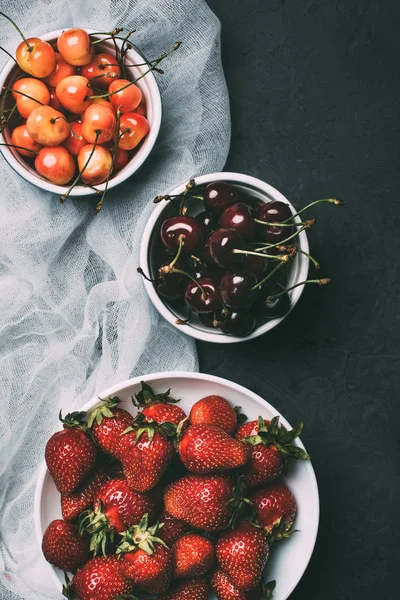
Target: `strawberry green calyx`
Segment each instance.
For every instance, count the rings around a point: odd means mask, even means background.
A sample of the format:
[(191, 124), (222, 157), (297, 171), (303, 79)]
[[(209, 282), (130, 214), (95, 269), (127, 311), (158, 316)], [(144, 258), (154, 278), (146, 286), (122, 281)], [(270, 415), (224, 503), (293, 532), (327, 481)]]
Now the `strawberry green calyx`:
[(233, 409), (236, 414), (238, 427), (245, 423), (248, 419), (248, 417), (244, 414), (240, 412), (242, 407), (241, 406), (237, 406)]
[(107, 556), (107, 546), (113, 543), (115, 538), (115, 531), (114, 527), (110, 526), (107, 518), (103, 511), (102, 501), (98, 500), (95, 510), (88, 509), (81, 514), (79, 521), (79, 529), (81, 536), (86, 531), (90, 536), (90, 549), (96, 557), (101, 550), (102, 556)]
[(80, 429), (83, 431), (87, 431), (88, 426), (85, 420), (87, 413), (82, 411), (80, 412), (77, 411), (69, 413), (64, 417), (62, 415), (62, 410), (60, 410), (59, 419), (63, 425), (63, 429), (71, 428), (75, 428)]
[(271, 545), (275, 542), (283, 539), (287, 539), (293, 535), (293, 534), (298, 532), (299, 530), (293, 528), (293, 521), (288, 523), (283, 521), (282, 517), (275, 521), (271, 530), (268, 535), (268, 539), (271, 547)]
[(96, 407), (91, 413), (88, 423), (88, 427), (91, 428), (95, 421), (99, 426), (105, 417), (110, 418), (115, 417), (111, 409), (118, 407), (120, 400), (118, 397), (110, 397), (112, 396), (103, 399), (101, 398), (98, 399), (103, 403), (103, 405)]
[(143, 381), (141, 383), (142, 389), (137, 395), (136, 393), (134, 399), (132, 396), (132, 401), (135, 406), (143, 408), (152, 404), (159, 403), (176, 403), (180, 402), (180, 399), (176, 399), (170, 396), (170, 389), (165, 392), (156, 394), (150, 385), (149, 385)]
[(65, 581), (65, 582), (62, 587), (62, 595), (69, 600), (73, 600), (75, 597), (73, 594), (72, 587), (72, 583), (67, 573), (65, 572), (64, 571)]
[(246, 497), (247, 493), (247, 487), (242, 475), (237, 478), (236, 485), (233, 487), (231, 499), (227, 503), (232, 510), (232, 514), (228, 526), (234, 528), (237, 522), (242, 519), (247, 518), (252, 520), (255, 518), (256, 510), (254, 504)]
[(157, 536), (158, 531), (162, 528), (164, 524), (157, 523), (151, 527), (148, 526), (148, 514), (146, 513), (142, 518), (139, 524), (131, 527), (125, 532), (122, 533), (123, 540), (117, 549), (116, 553), (118, 554), (129, 553), (139, 549), (143, 550), (147, 555), (151, 556), (155, 550), (155, 544), (159, 544), (167, 548), (169, 548), (162, 539)]
[(142, 435), (146, 433), (150, 442), (152, 442), (156, 431), (167, 438), (174, 438), (177, 432), (177, 428), (173, 423), (167, 422), (159, 424), (155, 421), (147, 418), (141, 413), (138, 413), (131, 425), (131, 426), (121, 433), (125, 436), (127, 433), (136, 432), (135, 444), (137, 443)]
[(296, 459), (310, 459), (310, 457), (304, 449), (294, 445), (293, 442), (301, 433), (303, 429), (303, 423), (301, 423), (293, 429), (289, 431), (282, 425), (279, 424), (279, 416), (274, 417), (269, 424), (265, 423), (264, 418), (260, 416), (258, 419), (258, 431), (257, 435), (250, 436), (244, 439), (253, 446), (261, 444), (270, 445), (274, 445), (286, 460)]
[(262, 600), (269, 600), (272, 598), (276, 585), (276, 581), (274, 580), (262, 585), (262, 592), (261, 596)]

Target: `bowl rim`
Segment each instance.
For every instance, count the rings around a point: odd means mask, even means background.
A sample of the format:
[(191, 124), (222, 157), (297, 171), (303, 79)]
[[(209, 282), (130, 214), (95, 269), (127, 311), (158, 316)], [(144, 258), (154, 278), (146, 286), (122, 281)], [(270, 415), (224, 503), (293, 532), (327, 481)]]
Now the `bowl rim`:
[[(149, 91), (153, 104), (153, 121), (148, 135), (143, 143), (139, 157), (133, 156), (127, 164), (124, 171), (118, 173), (109, 181), (108, 190), (112, 189), (125, 181), (137, 171), (148, 157), (153, 149), (160, 130), (162, 118), (162, 104), (160, 90), (153, 73), (150, 71), (145, 78), (149, 87)], [(3, 157), (15, 172), (30, 183), (44, 190), (61, 195), (68, 190), (68, 186), (60, 186), (32, 174), (16, 159), (13, 152), (6, 146), (0, 146), (0, 151)], [(2, 89), (5, 81), (15, 66), (14, 60), (10, 58), (6, 63), (0, 73), (0, 89)], [(96, 191), (81, 185), (76, 185), (70, 195), (75, 197), (96, 195)], [(57, 37), (68, 28), (64, 28), (38, 35), (43, 41), (50, 41)], [(133, 48), (127, 51), (135, 62), (140, 63), (144, 58)], [(82, 27), (89, 34), (98, 33), (93, 29)], [(96, 186), (97, 190), (104, 191), (105, 183)], [(7, 142), (2, 131), (0, 137), (0, 142)], [(144, 71), (144, 67), (136, 67), (140, 72)], [(99, 38), (107, 36), (100, 34)], [(119, 45), (122, 41), (116, 40)]]
[[(295, 288), (291, 293), (291, 302), (289, 311), (281, 317), (268, 320), (267, 322), (256, 328), (248, 335), (244, 337), (232, 336), (211, 331), (207, 332), (193, 327), (189, 324), (176, 324), (176, 317), (158, 295), (152, 283), (142, 278), (146, 290), (151, 301), (160, 314), (171, 324), (180, 331), (198, 340), (216, 343), (235, 343), (244, 342), (260, 336), (271, 330), (281, 323), (293, 309), (299, 300), (304, 289), (304, 285)], [(297, 211), (287, 198), (273, 186), (259, 179), (249, 175), (233, 172), (217, 172), (195, 177), (195, 185), (203, 185), (215, 181), (226, 181), (238, 184), (243, 184), (256, 189), (263, 194), (271, 197), (275, 200), (287, 203), (293, 212)], [(155, 208), (149, 218), (142, 235), (140, 250), (140, 266), (146, 274), (150, 273), (149, 247), (152, 233), (155, 225), (162, 212), (168, 207), (168, 201), (163, 200)], [(307, 279), (309, 268), (309, 260), (304, 254), (298, 253), (297, 258), (300, 266), (296, 283)], [(309, 246), (306, 232), (302, 231), (298, 236), (298, 242), (300, 249), (309, 254)], [(187, 183), (186, 181), (172, 187), (167, 193), (172, 194), (182, 193)], [(300, 217), (295, 217), (295, 222), (300, 223)]]
[[(106, 398), (144, 381), (152, 383), (162, 379), (170, 379), (177, 378), (202, 380), (222, 384), (248, 397), (257, 404), (280, 417), (280, 423), (290, 430), (291, 426), (284, 416), (267, 401), (247, 388), (241, 385), (221, 377), (198, 372), (176, 371), (166, 371), (143, 375), (128, 379), (116, 384), (93, 396), (80, 410), (87, 411), (100, 403), (100, 398)], [(298, 580), (281, 600), (287, 600), (302, 578), (312, 557), (318, 534), (320, 515), (320, 501), (317, 480), (311, 461), (303, 461), (303, 466), (308, 472), (310, 479), (310, 492), (313, 496), (315, 508), (315, 517), (313, 521), (313, 528), (307, 531), (310, 539), (309, 554), (304, 562), (304, 567), (300, 573)], [(34, 496), (34, 524), (37, 546), (44, 562), (51, 571), (54, 583), (59, 587), (60, 581), (55, 567), (46, 562), (42, 554), (41, 547), (44, 530), (41, 518), (41, 501), (44, 482), (48, 470), (44, 459), (37, 473), (37, 481)], [(298, 447), (305, 448), (300, 438), (296, 438), (295, 443)]]

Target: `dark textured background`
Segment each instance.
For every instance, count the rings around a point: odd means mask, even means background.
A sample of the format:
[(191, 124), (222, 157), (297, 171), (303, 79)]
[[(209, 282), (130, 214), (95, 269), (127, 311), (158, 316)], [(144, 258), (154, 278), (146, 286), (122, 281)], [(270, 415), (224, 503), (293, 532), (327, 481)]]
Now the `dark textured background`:
[(304, 419), (306, 426), (303, 439), (312, 456), (320, 488), (322, 512), (319, 538), (309, 568), (290, 600), (398, 600), (398, 587), (389, 575), (399, 548), (398, 522), (400, 457), (397, 434), (400, 418), (399, 386), (400, 322), (398, 268), (400, 248), (399, 225), (400, 136), (399, 1), (387, 0), (207, 0), (222, 22), (222, 51), (232, 108), (232, 146), (226, 170), (244, 172), (266, 180), (299, 206), (317, 198), (337, 196), (347, 201), (347, 207), (321, 206), (313, 213), (319, 220), (309, 237), (312, 251), (322, 265), (321, 274), (334, 278), (330, 288), (307, 288), (298, 306), (279, 328), (254, 342), (224, 346), (199, 343), (201, 370), (234, 380), (266, 398), (293, 423)]

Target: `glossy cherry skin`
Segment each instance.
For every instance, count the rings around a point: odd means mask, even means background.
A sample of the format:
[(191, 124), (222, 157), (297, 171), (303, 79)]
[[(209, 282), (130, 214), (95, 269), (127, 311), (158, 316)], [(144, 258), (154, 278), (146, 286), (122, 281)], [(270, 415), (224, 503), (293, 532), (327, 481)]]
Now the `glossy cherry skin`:
[(228, 207), (237, 202), (237, 193), (234, 187), (228, 183), (221, 181), (217, 182), (212, 182), (205, 187), (203, 195), (205, 209), (214, 214), (220, 214)]
[(164, 221), (161, 227), (161, 239), (166, 248), (170, 250), (175, 250), (180, 246), (179, 241), (182, 237), (182, 247), (184, 251), (191, 252), (195, 251), (201, 244), (203, 236), (203, 231), (200, 223), (195, 219), (191, 217), (181, 216), (172, 217)]
[[(188, 307), (195, 312), (200, 313), (208, 313), (217, 310), (221, 305), (221, 298), (216, 281), (210, 278), (201, 278), (196, 282), (190, 281), (185, 290), (185, 301)], [(199, 284), (200, 284), (203, 289), (200, 288)]]
[(220, 291), (223, 302), (227, 307), (238, 310), (250, 307), (256, 300), (256, 293), (252, 289), (257, 283), (257, 278), (255, 274), (241, 270), (240, 271), (228, 272), (222, 278), (220, 284)]
[[(279, 223), (291, 218), (293, 216), (289, 206), (283, 202), (273, 201), (259, 206), (257, 219), (271, 223)], [(257, 238), (261, 235), (260, 239), (273, 244), (281, 242), (293, 233), (294, 228), (290, 227), (283, 227), (260, 225), (258, 225)]]
[(221, 312), (219, 309), (218, 311), (209, 313), (199, 313), (198, 316), (199, 319), (202, 324), (212, 329), (218, 329), (221, 317)]
[(287, 314), (290, 308), (290, 298), (288, 292), (276, 298), (270, 298), (270, 297), (283, 291), (283, 286), (276, 284), (265, 289), (261, 288), (258, 294), (256, 305), (256, 311), (258, 315), (264, 318), (276, 318), (281, 317)]
[(221, 228), (214, 231), (210, 236), (208, 241), (209, 247), (209, 252), (210, 256), (216, 265), (222, 268), (231, 268), (240, 264), (243, 260), (244, 255), (232, 253), (234, 249), (244, 249), (245, 245), (242, 237), (235, 229), (225, 229)]
[(94, 79), (93, 83), (95, 87), (106, 88), (111, 84), (114, 79), (118, 79), (121, 71), (114, 56), (106, 53), (102, 53), (93, 56), (92, 60), (86, 65), (82, 67), (81, 74), (85, 77), (90, 80)]
[(218, 222), (216, 218), (210, 213), (206, 211), (202, 211), (202, 212), (198, 214), (195, 218), (200, 222), (203, 228), (203, 230), (206, 234), (210, 234), (212, 231), (218, 228)]
[(253, 211), (249, 205), (241, 202), (239, 202), (224, 210), (219, 219), (219, 223), (222, 228), (233, 229), (239, 232), (244, 240), (249, 240), (253, 238), (255, 233), (255, 225), (253, 217)]
[(268, 267), (269, 261), (268, 259), (260, 256), (250, 255), (245, 255), (242, 265), (241, 265), (244, 270), (249, 271), (257, 275), (262, 275), (266, 272)]
[[(183, 298), (185, 290), (187, 286), (188, 280), (187, 276), (175, 272), (165, 273), (161, 273), (159, 272), (156, 277), (155, 288), (156, 286), (157, 291), (160, 296), (169, 300), (175, 300), (179, 298)], [(181, 270), (187, 270), (184, 261), (178, 260), (175, 264), (175, 268)], [(165, 263), (164, 267), (170, 263)]]
[(244, 337), (250, 334), (253, 330), (255, 326), (256, 322), (254, 316), (248, 312), (244, 311), (238, 312), (232, 311), (222, 320), (220, 324), (220, 328), (224, 333), (234, 335), (240, 337)]

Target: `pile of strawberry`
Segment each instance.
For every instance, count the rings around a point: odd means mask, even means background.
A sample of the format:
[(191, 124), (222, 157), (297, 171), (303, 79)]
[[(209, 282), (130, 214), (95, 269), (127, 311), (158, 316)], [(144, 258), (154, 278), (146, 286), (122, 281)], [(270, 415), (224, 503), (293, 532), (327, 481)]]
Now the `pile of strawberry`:
[(47, 466), (61, 497), (62, 518), (51, 522), (44, 533), (42, 547), (45, 558), (58, 568), (74, 574), (71, 581), (67, 576), (63, 592), (66, 597), (84, 600), (115, 600), (125, 598), (143, 598), (143, 592), (166, 600), (207, 600), (210, 587), (219, 600), (263, 600), (271, 597), (275, 582), (264, 585), (262, 576), (273, 543), (290, 535), (297, 510), (294, 495), (279, 478), (286, 471), (291, 459), (309, 458), (306, 452), (292, 443), (300, 433), (302, 425), (290, 431), (279, 424), (278, 418), (248, 422), (224, 398), (214, 395), (204, 397), (194, 404), (188, 417), (168, 392), (156, 394), (149, 385), (142, 383), (142, 389), (133, 401), (138, 410), (136, 418), (120, 407), (116, 397), (106, 399), (89, 414), (73, 412), (62, 420), (64, 428), (49, 439), (45, 453)]

